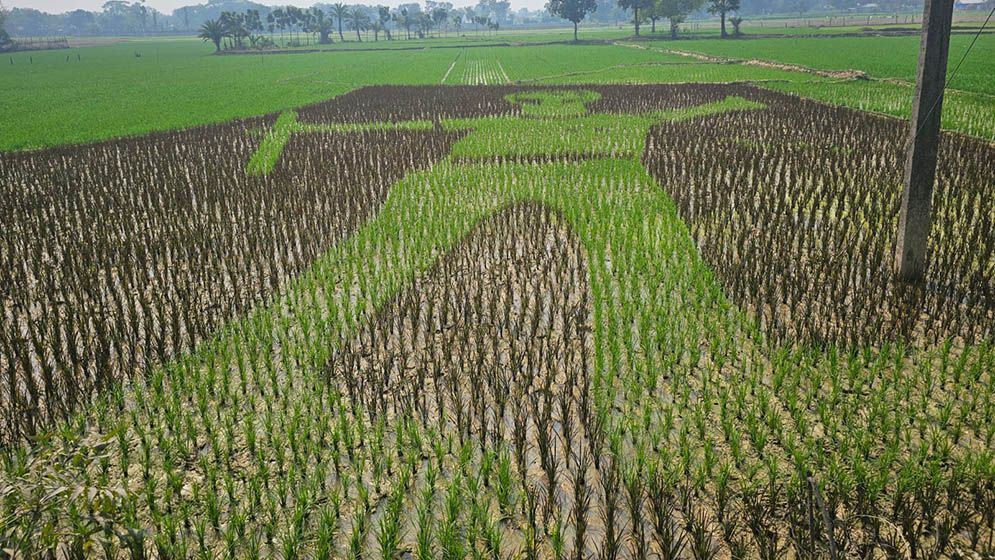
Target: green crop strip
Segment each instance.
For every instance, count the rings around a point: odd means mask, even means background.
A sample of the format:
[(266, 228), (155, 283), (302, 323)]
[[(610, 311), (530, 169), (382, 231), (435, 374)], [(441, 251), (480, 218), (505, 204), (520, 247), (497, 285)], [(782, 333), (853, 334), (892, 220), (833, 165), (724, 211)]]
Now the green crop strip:
[(266, 175), (272, 170), (283, 151), (292, 133), (300, 128), (297, 122), (297, 113), (293, 111), (288, 111), (280, 114), (272, 129), (264, 135), (259, 147), (247, 164), (245, 172), (249, 175)]
[[(449, 119), (442, 122), (443, 128), (453, 131), (474, 130), (453, 147), (452, 157), (467, 157), (549, 155), (584, 155), (626, 158), (641, 155), (646, 132), (655, 122), (676, 121), (736, 110), (760, 109), (763, 105), (739, 97), (731, 96), (722, 101), (689, 108), (656, 111), (640, 115), (598, 114), (583, 115), (585, 103), (596, 101), (599, 96), (594, 92), (552, 92), (544, 91), (508, 95), (509, 102), (522, 104), (523, 112), (529, 119), (497, 118)], [(376, 130), (431, 130), (435, 125), (430, 121), (421, 120), (387, 123), (302, 124), (298, 122), (296, 112), (288, 111), (281, 114), (271, 130), (266, 132), (260, 145), (246, 166), (246, 172), (251, 175), (265, 175), (272, 171), (291, 136), (300, 133), (343, 133)]]
[(534, 118), (557, 118), (581, 116), (587, 113), (585, 104), (596, 101), (602, 97), (596, 92), (582, 90), (575, 92), (561, 92), (539, 91), (514, 93), (505, 97), (508, 102), (514, 104), (521, 104), (522, 116)]
[(722, 101), (685, 109), (661, 110), (641, 115), (597, 114), (553, 120), (542, 118), (529, 120), (524, 127), (522, 121), (510, 119), (473, 119), (444, 121), (443, 126), (452, 130), (473, 129), (480, 133), (467, 135), (453, 146), (452, 155), (458, 157), (549, 155), (597, 155), (621, 158), (637, 156), (642, 153), (646, 136), (632, 133), (637, 130), (647, 130), (655, 123), (665, 121), (677, 121), (735, 110), (745, 110), (762, 108), (761, 104), (733, 96)]

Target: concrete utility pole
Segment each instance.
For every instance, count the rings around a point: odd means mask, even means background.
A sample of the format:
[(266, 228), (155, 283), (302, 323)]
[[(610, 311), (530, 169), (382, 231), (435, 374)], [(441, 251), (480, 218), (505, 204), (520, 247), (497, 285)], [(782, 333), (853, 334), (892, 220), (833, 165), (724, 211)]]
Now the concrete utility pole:
[(925, 0), (916, 86), (909, 139), (907, 145), (904, 179), (904, 189), (895, 254), (894, 271), (898, 280), (911, 283), (921, 282), (925, 273), (925, 256), (932, 218), (932, 197), (940, 132), (942, 103), (946, 77), (946, 71), (954, 0)]

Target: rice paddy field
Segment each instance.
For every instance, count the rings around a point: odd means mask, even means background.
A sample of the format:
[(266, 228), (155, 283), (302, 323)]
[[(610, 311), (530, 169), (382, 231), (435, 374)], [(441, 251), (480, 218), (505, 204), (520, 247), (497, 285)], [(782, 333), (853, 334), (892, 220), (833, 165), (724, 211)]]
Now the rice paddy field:
[[(946, 98), (926, 281), (914, 287), (894, 282), (890, 266), (901, 195), (908, 87), (889, 81), (832, 79), (793, 69), (702, 61), (668, 51), (670, 43), (603, 37), (592, 43), (336, 51), (279, 55), (208, 56), (209, 47), (187, 40), (120, 43), (16, 57), (0, 71), (0, 446), (0, 558), (668, 559), (985, 559), (995, 555), (995, 112), (984, 77), (968, 72), (978, 87)], [(916, 53), (906, 38), (836, 38), (842, 52), (871, 39)], [(881, 64), (864, 69), (873, 77), (903, 79)], [(710, 42), (688, 40), (679, 49), (711, 51)], [(894, 105), (861, 106), (890, 92)]]

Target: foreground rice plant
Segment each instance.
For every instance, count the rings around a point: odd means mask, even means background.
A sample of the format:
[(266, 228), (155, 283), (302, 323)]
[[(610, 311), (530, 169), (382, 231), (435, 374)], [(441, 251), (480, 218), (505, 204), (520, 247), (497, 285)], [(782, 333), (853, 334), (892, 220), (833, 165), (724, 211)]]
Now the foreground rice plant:
[[(746, 210), (726, 219), (716, 201), (745, 189), (740, 169), (723, 160), (702, 174), (666, 175), (660, 160), (687, 171), (740, 143), (708, 130), (725, 127), (767, 139), (760, 122), (790, 121), (800, 111), (819, 121), (829, 109), (742, 86), (624, 87), (524, 90), (520, 88), (379, 88), (300, 110), (264, 182), (361, 147), (317, 148), (350, 135), (317, 125), (429, 121), (451, 156), (408, 172), (375, 202), (347, 189), (340, 202), (364, 216), (252, 309), (219, 326), (193, 350), (171, 354), (129, 384), (117, 385), (40, 440), (9, 448), (0, 482), (0, 538), (14, 556), (201, 557), (634, 558), (944, 557), (967, 551), (991, 555), (995, 505), (993, 370), (990, 332), (975, 327), (971, 343), (943, 336), (985, 322), (952, 315), (933, 338), (879, 330), (876, 344), (811, 345), (810, 331), (777, 327), (751, 304), (752, 291), (729, 286), (730, 271), (714, 254), (760, 246), (765, 237), (709, 242), (740, 222)], [(783, 148), (769, 148), (788, 185), (826, 195), (806, 173), (816, 164)], [(767, 297), (798, 318), (796, 287), (770, 259)], [(869, 209), (888, 205), (869, 191), (824, 221), (859, 229)], [(992, 234), (941, 211), (963, 234), (956, 250), (978, 256)], [(800, 246), (820, 246), (832, 228), (804, 228), (806, 213), (789, 218)], [(826, 149), (815, 169), (848, 170), (851, 155)], [(951, 196), (987, 189), (965, 174)], [(792, 132), (779, 128), (770, 142), (793, 144)], [(822, 129), (803, 129), (812, 145), (824, 141)], [(251, 149), (229, 174), (244, 175)], [(962, 297), (979, 298), (972, 283)]]

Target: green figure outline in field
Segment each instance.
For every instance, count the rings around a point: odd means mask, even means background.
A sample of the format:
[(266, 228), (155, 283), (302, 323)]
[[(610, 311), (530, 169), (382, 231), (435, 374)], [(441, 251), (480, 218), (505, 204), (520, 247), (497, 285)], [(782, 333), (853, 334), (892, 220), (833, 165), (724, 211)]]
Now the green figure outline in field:
[(640, 156), (650, 127), (659, 122), (680, 120), (737, 110), (763, 108), (762, 104), (730, 95), (722, 101), (678, 109), (665, 109), (636, 114), (590, 113), (587, 106), (601, 98), (599, 92), (582, 90), (536, 90), (516, 92), (505, 96), (505, 100), (520, 107), (521, 115), (446, 119), (438, 123), (428, 120), (415, 120), (395, 122), (309, 124), (299, 122), (295, 111), (282, 112), (245, 167), (249, 175), (265, 175), (272, 171), (292, 134), (337, 133), (379, 130), (431, 130), (438, 126), (449, 131), (466, 131), (466, 135), (454, 144), (447, 160), (476, 160), (497, 158), (550, 160), (566, 157), (590, 159), (627, 159)]

